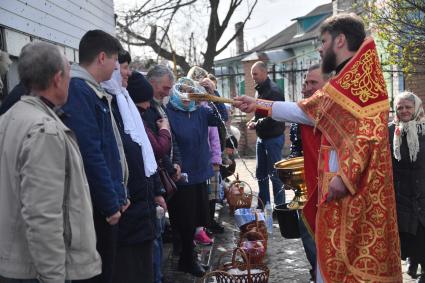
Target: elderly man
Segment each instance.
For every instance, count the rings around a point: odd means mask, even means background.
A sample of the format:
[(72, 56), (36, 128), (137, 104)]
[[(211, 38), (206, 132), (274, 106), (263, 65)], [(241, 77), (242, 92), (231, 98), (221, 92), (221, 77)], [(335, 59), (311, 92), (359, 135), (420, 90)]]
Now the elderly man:
[[(143, 112), (143, 118), (149, 128), (157, 135), (159, 129), (156, 122), (161, 119), (167, 119), (167, 117), (163, 103), (169, 97), (171, 88), (172, 88), (174, 81), (174, 76), (171, 70), (167, 66), (161, 65), (156, 65), (149, 70), (146, 76), (153, 88), (153, 97), (150, 101), (150, 106), (147, 110)], [(179, 180), (181, 176), (181, 166), (180, 153), (177, 144), (173, 141), (171, 152), (164, 157), (160, 163), (160, 166), (165, 168), (175, 181)]]
[(319, 201), (315, 227), (316, 245), (318, 253), (317, 282), (402, 282), (400, 252), (396, 216), (395, 200), (387, 129), (389, 104), (379, 59), (373, 39), (367, 38), (363, 22), (354, 14), (340, 14), (326, 19), (320, 28), (322, 45), (319, 51), (323, 59), (322, 66), (323, 72), (328, 73), (332, 71), (336, 73), (323, 88), (316, 92), (313, 96), (298, 103), (290, 102), (275, 102), (244, 97), (238, 98), (237, 106), (246, 112), (256, 109), (273, 117), (273, 119), (313, 125), (322, 133), (318, 169), (318, 197)]
[[(317, 179), (318, 153), (320, 148), (321, 134), (319, 130), (315, 130), (312, 126), (300, 124), (292, 123), (290, 129), (291, 151), (289, 157), (291, 158), (300, 156), (304, 156), (304, 171), (308, 196), (308, 201), (303, 210), (297, 210), (299, 217), (299, 228), (305, 252), (308, 260), (312, 268), (310, 272), (313, 281), (315, 281), (316, 257), (316, 249), (314, 240), (306, 227), (306, 223), (310, 230), (314, 232), (314, 217), (316, 213), (317, 197), (315, 193), (317, 185)], [(302, 93), (304, 98), (309, 98), (319, 89), (323, 87), (329, 78), (328, 74), (323, 74), (319, 64), (314, 64), (308, 68), (303, 85)]]
[(79, 149), (74, 135), (62, 122), (57, 114), (57, 109), (67, 101), (70, 76), (70, 68), (69, 64), (56, 46), (40, 42), (26, 45), (21, 52), (18, 68), (19, 76), (25, 87), (31, 91), (30, 96), (25, 96), (0, 118), (0, 223), (1, 227), (0, 240), (0, 274), (8, 279), (1, 278), (0, 282), (31, 282), (58, 283), (67, 280), (86, 279), (101, 273), (101, 261), (96, 249), (96, 242), (92, 212), (90, 194)]
[[(164, 100), (167, 99), (174, 82), (174, 76), (172, 72), (167, 66), (161, 65), (156, 65), (149, 70), (147, 74), (147, 78), (153, 90), (153, 98), (148, 101), (150, 105), (146, 110), (138, 106), (144, 121), (152, 134), (158, 138), (161, 136), (161, 129), (166, 124), (168, 129), (170, 129), (167, 116), (165, 112), (165, 108), (163, 104)], [(166, 148), (163, 143), (161, 150), (162, 152), (158, 161), (158, 165), (170, 175), (175, 182), (181, 178), (181, 162), (179, 149), (171, 131), (171, 148)], [(164, 219), (158, 220), (157, 231), (157, 237), (154, 242), (154, 273), (155, 277), (154, 282), (162, 282), (163, 278), (162, 268), (161, 266), (163, 254), (162, 235), (164, 228)], [(179, 249), (176, 237), (173, 236), (174, 244), (176, 252)], [(131, 93), (135, 96), (135, 91)], [(139, 91), (138, 96), (142, 95)], [(147, 90), (143, 95), (146, 95)]]
[[(256, 171), (256, 176), (258, 180), (259, 190), (259, 197), (262, 201), (262, 204), (270, 203), (269, 178), (272, 182), (274, 200), (275, 204), (280, 204), (284, 202), (284, 193), (279, 193), (282, 188), (282, 183), (276, 174), (273, 165), (277, 162), (282, 159), (282, 150), (284, 142), (284, 132), (285, 126), (283, 122), (278, 122), (260, 112), (256, 112), (253, 118), (247, 124), (248, 129), (255, 129), (257, 134), (256, 151), (257, 164)], [(257, 92), (256, 97), (260, 99), (264, 99), (274, 101), (283, 101), (284, 97), (275, 83), (270, 80), (267, 73), (267, 65), (263, 62), (259, 61), (254, 64), (251, 69), (251, 75), (256, 84), (255, 88)]]
[(71, 69), (71, 77), (68, 102), (62, 107), (67, 115), (63, 122), (74, 131), (78, 140), (83, 159), (92, 198), (94, 210), (93, 214), (97, 238), (97, 247), (102, 259), (102, 274), (88, 282), (112, 282), (117, 247), (118, 229), (117, 224), (121, 216), (128, 206), (126, 185), (128, 173), (125, 155), (120, 135), (111, 111), (111, 95), (107, 94), (101, 86), (99, 82), (109, 80), (115, 68), (118, 55), (122, 48), (118, 40), (106, 32), (99, 30), (90, 30), (82, 38), (79, 45), (79, 65), (73, 65)]

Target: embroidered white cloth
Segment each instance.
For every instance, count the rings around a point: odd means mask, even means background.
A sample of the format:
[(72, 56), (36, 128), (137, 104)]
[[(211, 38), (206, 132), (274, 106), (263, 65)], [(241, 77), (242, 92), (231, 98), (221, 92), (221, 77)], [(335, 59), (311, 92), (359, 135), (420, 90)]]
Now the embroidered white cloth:
[(125, 133), (129, 134), (134, 142), (136, 142), (141, 147), (145, 174), (148, 177), (152, 176), (157, 170), (157, 165), (151, 144), (149, 140), (140, 114), (135, 104), (127, 91), (122, 85), (122, 78), (120, 72), (120, 67), (118, 63), (114, 71), (110, 80), (101, 83), (102, 87), (111, 94), (116, 96), (118, 107), (123, 121)]

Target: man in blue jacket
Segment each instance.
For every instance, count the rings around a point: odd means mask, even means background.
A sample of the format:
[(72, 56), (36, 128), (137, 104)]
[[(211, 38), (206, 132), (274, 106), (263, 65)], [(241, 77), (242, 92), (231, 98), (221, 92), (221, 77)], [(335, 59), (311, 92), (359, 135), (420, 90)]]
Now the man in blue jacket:
[(118, 54), (122, 49), (121, 45), (117, 39), (100, 30), (90, 30), (82, 38), (79, 45), (79, 65), (71, 66), (71, 77), (68, 101), (63, 107), (66, 117), (64, 121), (67, 126), (73, 130), (77, 138), (82, 156), (93, 202), (95, 227), (97, 238), (97, 249), (102, 259), (102, 274), (84, 282), (112, 282), (116, 253), (118, 229), (117, 224), (121, 216), (130, 203), (127, 198), (126, 185), (128, 171), (120, 135), (111, 113), (111, 96), (105, 92), (99, 83), (103, 81), (109, 80), (116, 65)]

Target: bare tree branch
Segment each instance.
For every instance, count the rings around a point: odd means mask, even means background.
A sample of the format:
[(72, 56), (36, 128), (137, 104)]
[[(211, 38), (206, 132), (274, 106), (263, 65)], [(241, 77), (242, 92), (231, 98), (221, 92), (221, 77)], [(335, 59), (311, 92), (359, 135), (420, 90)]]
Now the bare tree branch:
[[(173, 11), (192, 4), (198, 0), (192, 0), (185, 2), (180, 1), (182, 0), (176, 0), (166, 1), (150, 8), (148, 5), (152, 0), (145, 0), (145, 2), (138, 8), (134, 10), (127, 11), (128, 17), (132, 19), (130, 25), (138, 21), (142, 18), (147, 16), (152, 15), (160, 14), (160, 16), (164, 16), (161, 13), (169, 11)], [(154, 1), (155, 5), (158, 2)]]
[[(167, 38), (168, 36), (168, 32), (174, 17), (179, 9), (179, 8), (178, 4), (173, 11), (166, 27), (164, 31), (164, 34), (159, 44), (159, 47), (162, 47), (163, 42), (166, 36)], [(178, 3), (179, 5), (181, 1), (179, 0)], [(175, 53), (175, 52), (171, 46), (173, 52)], [(159, 57), (159, 52), (157, 52), (157, 53)]]
[[(150, 46), (156, 54), (168, 60), (175, 59), (177, 64), (185, 71), (189, 70), (191, 58), (198, 62), (199, 54), (203, 56), (202, 66), (208, 71), (211, 71), (215, 57), (226, 49), (235, 39), (238, 33), (242, 30), (249, 19), (259, 0), (256, 0), (251, 4), (249, 0), (230, 0), (226, 1), (214, 0), (159, 0), (155, 1), (149, 0), (145, 0), (136, 8), (122, 13), (117, 25), (120, 34), (119, 39), (130, 45), (137, 46)], [(177, 23), (185, 20), (184, 11), (200, 13), (199, 17), (204, 17), (205, 7), (200, 5), (205, 2), (209, 3), (208, 16), (208, 21), (206, 31), (206, 35), (199, 35), (199, 29), (203, 29), (196, 25), (183, 33), (191, 34), (195, 30), (198, 32), (188, 40), (188, 44), (181, 49), (182, 41), (177, 41), (171, 42), (170, 38), (175, 39), (175, 35), (173, 35), (173, 25)], [(242, 21), (242, 25), (237, 31), (233, 32), (231, 37), (218, 49), (218, 44), (226, 31), (236, 10), (241, 7), (244, 2), (248, 4), (248, 11), (246, 16)], [(218, 13), (220, 3), (228, 3), (228, 7), (221, 23)], [(146, 32), (140, 33), (140, 26), (146, 26), (150, 24), (150, 35)], [(195, 43), (195, 39), (205, 38), (206, 46), (201, 43)], [(191, 54), (189, 59), (185, 57), (186, 54)], [(193, 14), (189, 14), (186, 18), (191, 18)], [(193, 49), (188, 51), (187, 47)], [(176, 53), (178, 49), (179, 54)]]
[(222, 52), (230, 45), (237, 36), (239, 32), (241, 32), (244, 28), (247, 21), (249, 20), (254, 8), (256, 5), (258, 1), (259, 0), (255, 0), (253, 5), (252, 5), (248, 15), (242, 23), (243, 23), (237, 31), (235, 31), (234, 35), (218, 50), (216, 51), (216, 55), (220, 54)]
[(190, 65), (186, 61), (186, 57), (178, 55), (163, 48), (157, 44), (156, 39), (156, 30), (157, 30), (156, 26), (151, 26), (151, 31), (149, 39), (130, 30), (126, 27), (124, 27), (124, 30), (133, 37), (136, 41), (127, 41), (124, 37), (118, 36), (119, 39), (134, 46), (148, 46), (152, 48), (158, 55), (168, 60), (172, 61), (175, 59), (177, 65), (181, 66), (185, 70), (190, 70)]

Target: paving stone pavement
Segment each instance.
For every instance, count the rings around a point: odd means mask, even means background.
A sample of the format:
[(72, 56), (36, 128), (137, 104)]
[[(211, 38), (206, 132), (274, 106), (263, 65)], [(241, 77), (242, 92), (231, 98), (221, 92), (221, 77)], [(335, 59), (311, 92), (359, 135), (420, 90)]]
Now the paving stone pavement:
[[(282, 237), (276, 219), (274, 222), (273, 234), (269, 235), (267, 254), (264, 263), (268, 265), (270, 272), (269, 283), (291, 282), (309, 282), (310, 277), (309, 270), (311, 268), (306, 258), (302, 244), (300, 239), (286, 239)], [(218, 213), (220, 220), (225, 227), (225, 233), (221, 234), (215, 236), (213, 246), (209, 247), (204, 247), (200, 249), (201, 257), (202, 262), (210, 265), (212, 270), (217, 267), (220, 256), (225, 252), (225, 255), (221, 257), (221, 262), (225, 262), (230, 261), (230, 252), (236, 246), (235, 243), (239, 231), (234, 223), (233, 216), (229, 215), (227, 206), (222, 207), (218, 207), (216, 213)], [(178, 258), (172, 255), (172, 251), (171, 244), (164, 244), (164, 272), (167, 282), (185, 283), (186, 282), (197, 282), (195, 277), (176, 271)], [(256, 162), (254, 158), (247, 158), (242, 161), (238, 159), (236, 170), (239, 174), (239, 179), (248, 183), (253, 190), (254, 194), (258, 194), (258, 186), (256, 180), (252, 177), (250, 172), (255, 173), (255, 168)], [(408, 283), (416, 282), (405, 273), (407, 269), (406, 263), (402, 261), (403, 275), (403, 282)], [(291, 200), (293, 195), (291, 191), (286, 191), (286, 200)]]

